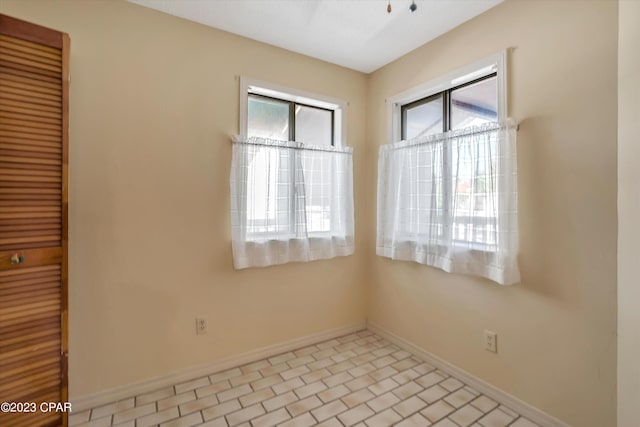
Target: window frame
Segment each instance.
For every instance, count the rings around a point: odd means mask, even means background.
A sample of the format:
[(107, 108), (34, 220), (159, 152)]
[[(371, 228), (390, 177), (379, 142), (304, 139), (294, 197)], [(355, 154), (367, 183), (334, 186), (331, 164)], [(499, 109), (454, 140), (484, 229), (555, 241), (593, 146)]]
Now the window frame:
[(443, 129), (443, 133), (445, 127), (449, 126), (444, 122), (447, 116), (448, 106), (446, 101), (447, 99), (445, 91), (433, 94), (409, 103), (403, 104), (400, 106), (401, 136), (402, 140), (406, 139), (406, 120), (407, 110), (426, 104), (439, 99), (442, 99), (442, 109)]
[[(387, 137), (389, 144), (402, 140), (402, 107), (444, 92), (455, 89), (495, 73), (497, 77), (498, 122), (503, 122), (507, 117), (507, 49), (457, 69), (442, 76), (431, 80), (388, 98), (387, 102)], [(447, 108), (448, 102), (443, 98), (443, 108)], [(448, 129), (449, 124), (443, 120)]]
[[(250, 97), (259, 98), (282, 103), (288, 105), (289, 137), (289, 141), (297, 141), (296, 136), (297, 131), (296, 122), (296, 107), (300, 106), (330, 112), (331, 114), (331, 141), (330, 146), (335, 146), (335, 110), (328, 108), (316, 106), (298, 102), (255, 93), (247, 93), (248, 100)], [(298, 142), (304, 142), (303, 140)]]
[[(239, 135), (246, 139), (248, 135), (248, 102), (250, 94), (262, 96), (280, 101), (290, 102), (304, 106), (332, 111), (332, 146), (337, 147), (343, 147), (347, 146), (347, 122), (346, 118), (348, 105), (347, 101), (327, 96), (304, 91), (276, 84), (241, 76), (240, 81), (239, 122)], [(289, 135), (293, 134), (290, 128)]]
[(442, 132), (448, 132), (452, 130), (452, 93), (457, 90), (496, 77), (496, 83), (497, 81), (497, 72), (494, 72), (475, 79), (434, 94), (430, 95), (426, 97), (400, 106), (401, 111), (400, 118), (401, 139), (406, 140), (406, 118), (407, 110), (420, 106), (438, 99), (442, 99)]

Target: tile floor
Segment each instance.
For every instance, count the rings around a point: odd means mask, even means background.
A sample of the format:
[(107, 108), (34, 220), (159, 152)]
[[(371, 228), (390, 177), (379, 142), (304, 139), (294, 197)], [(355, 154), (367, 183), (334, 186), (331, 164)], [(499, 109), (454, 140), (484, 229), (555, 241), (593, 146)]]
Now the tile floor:
[(111, 426), (134, 427), (158, 426), (163, 427), (264, 427), (271, 426), (294, 427), (320, 426), (327, 427), (374, 427), (387, 426), (410, 427), (540, 427), (477, 391), (369, 331), (364, 331), (337, 338), (197, 379), (70, 415), (69, 426), (96, 427)]

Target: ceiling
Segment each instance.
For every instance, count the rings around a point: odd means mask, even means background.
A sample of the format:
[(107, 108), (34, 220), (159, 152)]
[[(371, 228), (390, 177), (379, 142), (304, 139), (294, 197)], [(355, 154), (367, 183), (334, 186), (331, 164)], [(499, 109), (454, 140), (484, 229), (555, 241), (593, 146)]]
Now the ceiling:
[(388, 0), (128, 0), (134, 3), (226, 31), (366, 73), (370, 73), (390, 62), (502, 2), (504, 0), (415, 0), (418, 9), (412, 14), (409, 8), (412, 0), (390, 0), (393, 12), (387, 13)]

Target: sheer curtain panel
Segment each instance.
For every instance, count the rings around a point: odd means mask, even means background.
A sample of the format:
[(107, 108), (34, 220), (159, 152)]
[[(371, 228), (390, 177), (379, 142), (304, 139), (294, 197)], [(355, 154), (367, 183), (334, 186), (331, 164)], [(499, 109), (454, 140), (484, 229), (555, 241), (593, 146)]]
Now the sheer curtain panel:
[(312, 146), (295, 142), (278, 141), (254, 137), (249, 139), (234, 138), (230, 181), (231, 187), (231, 215), (233, 259), (235, 268), (260, 267), (298, 261), (309, 261), (349, 255), (354, 251), (352, 148), (339, 148), (328, 146)]
[(447, 271), (484, 277), (503, 285), (519, 283), (520, 277), (517, 263), (518, 241), (516, 148), (516, 122), (511, 120), (501, 124), (493, 123), (381, 146), (379, 151), (378, 180), (377, 255), (395, 259), (412, 261), (440, 268)]

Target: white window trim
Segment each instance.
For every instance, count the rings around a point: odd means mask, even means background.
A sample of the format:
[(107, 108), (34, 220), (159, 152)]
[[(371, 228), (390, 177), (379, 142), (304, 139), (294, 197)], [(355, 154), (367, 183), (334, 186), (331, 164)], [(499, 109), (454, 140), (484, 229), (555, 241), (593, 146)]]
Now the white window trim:
[(435, 79), (431, 80), (393, 96), (387, 99), (387, 118), (388, 142), (396, 142), (401, 140), (401, 106), (416, 101), (493, 73), (497, 73), (498, 99), (498, 120), (501, 122), (507, 119), (507, 49), (460, 68)]
[(248, 94), (257, 94), (322, 108), (334, 111), (334, 131), (333, 140), (336, 147), (346, 147), (347, 135), (346, 117), (348, 102), (343, 100), (287, 87), (242, 76), (240, 78), (240, 104), (239, 133), (242, 138), (247, 138), (248, 120)]

